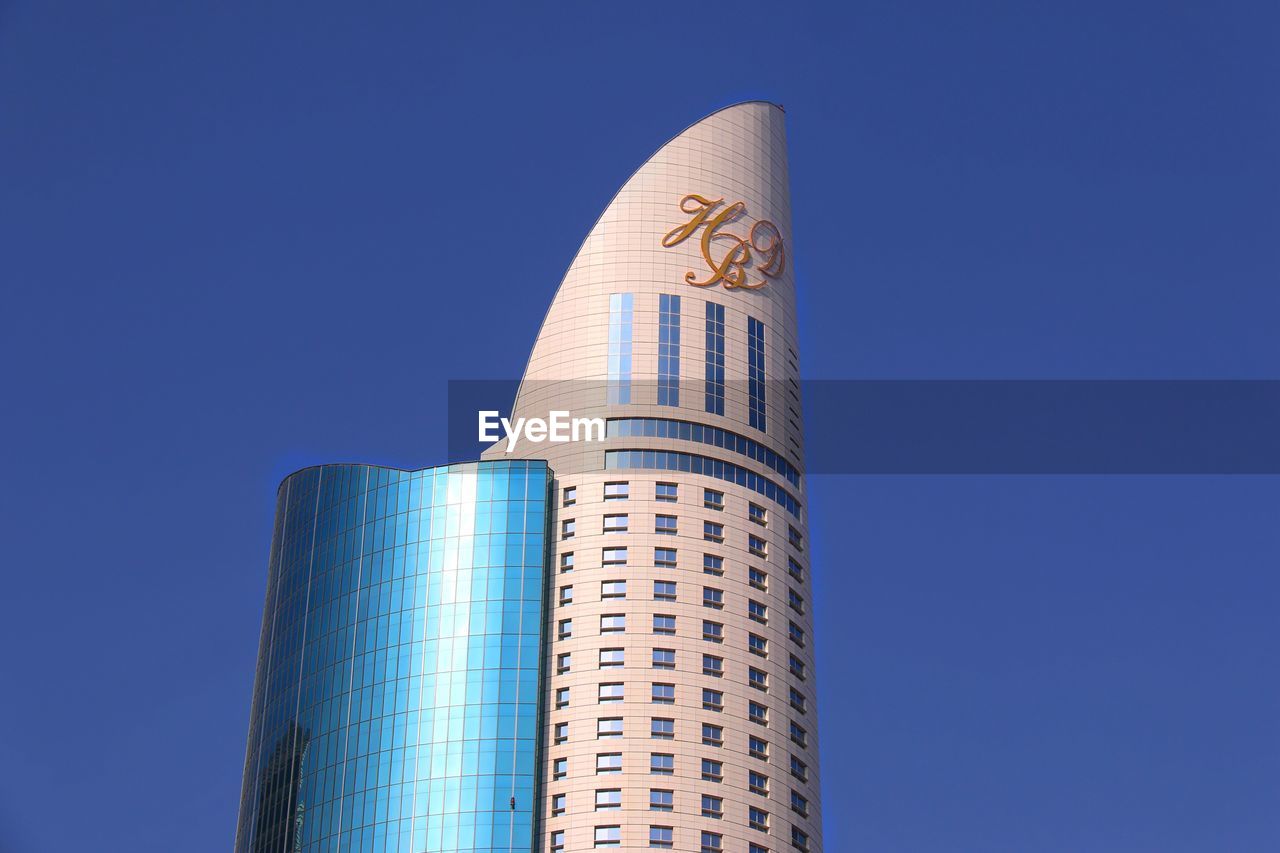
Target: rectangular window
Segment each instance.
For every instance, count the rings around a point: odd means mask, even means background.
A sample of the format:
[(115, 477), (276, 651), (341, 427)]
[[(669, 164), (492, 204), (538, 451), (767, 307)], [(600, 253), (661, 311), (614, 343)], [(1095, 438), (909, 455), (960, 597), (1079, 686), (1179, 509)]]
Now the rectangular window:
[(749, 651), (762, 657), (768, 657), (768, 639), (750, 632), (748, 636), (749, 644)]
[(723, 641), (723, 624), (706, 620), (703, 620), (703, 639), (718, 643)]
[(723, 839), (722, 834), (703, 831), (701, 837), (700, 853), (720, 853), (724, 850), (723, 843)]
[(567, 770), (568, 762), (567, 758), (558, 758), (553, 760), (553, 779), (563, 779), (567, 774)]
[(722, 762), (704, 758), (701, 762), (701, 778), (705, 781), (721, 782), (723, 778), (723, 767)]
[(625, 614), (606, 614), (601, 616), (600, 634), (622, 633), (625, 632)]
[(615, 598), (624, 599), (626, 596), (626, 588), (627, 584), (625, 580), (607, 580), (602, 582), (601, 587), (601, 595), (602, 599)]
[(788, 538), (789, 544), (799, 550), (803, 550), (803, 537), (800, 531), (793, 526), (789, 525), (788, 532)]
[(601, 753), (597, 755), (596, 770), (597, 774), (605, 774), (620, 773), (622, 769), (622, 753)]
[(619, 826), (596, 826), (594, 832), (594, 844), (595, 848), (616, 847), (620, 846), (621, 840), (621, 830)]
[(702, 726), (702, 744), (718, 747), (723, 746), (723, 727), (705, 723)]
[(655, 704), (674, 704), (675, 698), (675, 685), (667, 683), (653, 683), (651, 691), (651, 701)]
[(565, 830), (557, 830), (550, 833), (550, 850), (554, 853), (561, 853), (564, 849)]
[(561, 619), (558, 623), (558, 639), (567, 639), (572, 637), (573, 633), (572, 625), (574, 620), (570, 619)]
[(792, 810), (803, 816), (808, 816), (808, 804), (807, 799), (796, 791), (792, 790), (790, 801)]
[(629, 404), (631, 400), (632, 329), (633, 295), (629, 293), (616, 293), (610, 295), (607, 374), (607, 404), (612, 405)]
[(554, 743), (559, 744), (568, 741), (569, 724), (566, 722), (556, 723), (554, 727)]
[(666, 483), (660, 482), (656, 484), (655, 499), (660, 502), (676, 502), (678, 498), (678, 485), (675, 483)]
[(793, 622), (789, 622), (789, 638), (798, 645), (802, 647), (805, 645), (805, 632), (800, 626)]
[(624, 697), (624, 683), (604, 683), (599, 685), (598, 702), (602, 703), (622, 702)]
[(802, 747), (807, 746), (807, 734), (806, 730), (795, 722), (791, 722), (789, 727), (791, 740)]
[(749, 827), (762, 831), (767, 831), (769, 823), (769, 812), (755, 807), (749, 807)]
[(624, 649), (620, 648), (608, 648), (599, 650), (599, 668), (607, 668), (624, 667)]
[(654, 589), (653, 596), (655, 600), (672, 601), (676, 600), (677, 595), (676, 592), (677, 589), (676, 582), (668, 581), (654, 581)]
[(790, 770), (793, 776), (803, 781), (807, 781), (807, 764), (795, 756), (791, 756), (790, 761)]
[(616, 546), (612, 547), (607, 547), (602, 549), (602, 565), (626, 565), (628, 557), (628, 550), (626, 546)]
[(795, 590), (788, 588), (788, 602), (790, 607), (799, 613), (804, 614), (804, 600)]
[(703, 602), (704, 606), (720, 609), (723, 605), (724, 594), (722, 590), (710, 587), (704, 587)]
[(702, 795), (701, 800), (701, 810), (702, 816), (714, 819), (719, 819), (723, 817), (723, 802), (722, 798), (708, 795)]
[(794, 654), (789, 654), (789, 670), (791, 674), (802, 680), (806, 678), (806, 666), (804, 662)]
[(624, 533), (628, 532), (629, 518), (627, 514), (610, 514), (604, 516), (604, 525), (603, 529), (605, 533)]
[(658, 634), (676, 634), (676, 617), (672, 615), (656, 614), (653, 617), (653, 633)]
[(655, 548), (654, 562), (656, 567), (665, 568), (675, 568), (677, 565), (677, 549), (671, 548)]
[(753, 587), (767, 592), (768, 586), (768, 577), (767, 573), (759, 569), (749, 566), (748, 575), (749, 584)]
[(770, 853), (769, 849), (760, 845), (756, 844), (749, 844), (748, 853)]
[(764, 725), (768, 724), (768, 707), (755, 701), (750, 701), (748, 705), (748, 716), (750, 721), (759, 724)]
[(706, 305), (705, 391), (705, 409), (708, 413), (724, 415), (725, 379), (725, 325), (724, 306), (708, 301)]
[(749, 600), (748, 607), (748, 614), (751, 619), (766, 625), (768, 621), (768, 607), (763, 603), (753, 600)]
[(755, 758), (768, 760), (768, 742), (761, 738), (754, 736), (749, 736), (749, 754)]
[(723, 710), (723, 692), (704, 688), (702, 692), (702, 703), (704, 709), (719, 712)]
[(809, 848), (809, 842), (807, 834), (798, 828), (793, 826), (791, 830), (792, 846), (801, 851), (807, 851)]
[(609, 717), (597, 719), (597, 739), (606, 739), (619, 738), (623, 736), (623, 719), (620, 717)]
[(788, 570), (790, 574), (798, 580), (803, 580), (804, 570), (800, 563), (791, 557), (788, 557)]
[(555, 699), (555, 705), (557, 709), (561, 708), (568, 707), (570, 695), (570, 688), (566, 687), (556, 688)]
[(767, 525), (768, 519), (767, 509), (752, 502), (749, 505), (749, 516), (750, 520), (763, 526)]
[(674, 771), (674, 754), (651, 753), (650, 770), (651, 774), (656, 775), (672, 775)]
[(567, 606), (573, 603), (573, 585), (567, 585), (559, 587), (559, 606)]
[(672, 790), (654, 789), (650, 789), (650, 809), (657, 811), (672, 811), (674, 795)]
[(807, 710), (807, 700), (804, 694), (793, 687), (789, 689), (790, 706), (804, 714)]
[(675, 720), (670, 718), (651, 718), (651, 737), (655, 739), (674, 739)]
[(604, 495), (604, 501), (625, 500), (629, 498), (629, 482), (620, 481), (608, 482), (604, 484)]
[(723, 510), (724, 506), (724, 493), (719, 491), (707, 488), (709, 489), (704, 489), (704, 507), (716, 510)]
[(678, 524), (676, 516), (668, 515), (657, 515), (655, 518), (655, 533), (661, 534), (674, 535), (678, 532)]
[(716, 542), (724, 542), (724, 528), (723, 524), (708, 521), (704, 521), (703, 528), (703, 535), (705, 540)]
[(571, 538), (575, 535), (576, 525), (576, 519), (566, 519), (561, 522), (561, 538), (566, 540)]
[(750, 791), (757, 794), (764, 795), (768, 795), (769, 781), (768, 776), (755, 771), (749, 771), (748, 780), (748, 786)]
[(668, 849), (673, 847), (673, 827), (651, 826), (649, 833), (649, 844), (650, 848), (657, 848)]
[(723, 658), (716, 656), (703, 654), (702, 673), (715, 677), (721, 677), (723, 673)]
[(562, 674), (570, 671), (571, 667), (571, 653), (566, 652), (557, 655), (557, 673)]
[(757, 556), (763, 557), (767, 556), (767, 542), (762, 538), (753, 534), (748, 536), (748, 548), (751, 553)]
[(576, 502), (576, 497), (577, 487), (573, 486), (563, 488), (563, 500), (562, 505), (566, 507), (574, 505)]
[(749, 425), (762, 431), (766, 431), (765, 354), (765, 328), (762, 322), (754, 318), (748, 317), (748, 380), (749, 402)]
[(681, 296), (659, 293), (658, 385), (657, 392), (657, 405), (679, 406)]
[(620, 809), (622, 800), (621, 789), (597, 789), (595, 793), (595, 811)]
[(674, 669), (675, 665), (676, 653), (674, 649), (665, 649), (657, 648), (652, 650), (652, 664), (653, 668), (664, 669)]
[(704, 554), (703, 567), (704, 573), (712, 574), (718, 576), (723, 574), (723, 557), (709, 554)]
[(768, 680), (767, 673), (754, 667), (749, 667), (749, 685), (756, 689), (766, 691), (768, 690)]
[(574, 552), (567, 552), (560, 555), (560, 572), (565, 573), (572, 572), (574, 565)]

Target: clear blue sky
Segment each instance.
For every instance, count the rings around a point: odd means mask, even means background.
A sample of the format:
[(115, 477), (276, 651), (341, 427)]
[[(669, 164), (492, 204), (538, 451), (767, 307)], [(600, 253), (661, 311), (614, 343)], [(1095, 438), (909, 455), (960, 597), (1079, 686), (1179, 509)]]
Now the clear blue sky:
[[(0, 3), (0, 234), (4, 581), (0, 851), (226, 851), (234, 829), (276, 482), (299, 465), (341, 460), (420, 466), (442, 462), (446, 380), (517, 375), (557, 282), (587, 229), (620, 183), (666, 138), (713, 109), (747, 97), (781, 101), (788, 111), (805, 376), (812, 378), (1276, 378), (1280, 354), (1280, 12), (1274, 3), (919, 3), (553, 4), (264, 2)], [(827, 847), (831, 851), (1255, 851), (1280, 849), (1279, 480), (1265, 477), (916, 477), (815, 477), (812, 484)]]

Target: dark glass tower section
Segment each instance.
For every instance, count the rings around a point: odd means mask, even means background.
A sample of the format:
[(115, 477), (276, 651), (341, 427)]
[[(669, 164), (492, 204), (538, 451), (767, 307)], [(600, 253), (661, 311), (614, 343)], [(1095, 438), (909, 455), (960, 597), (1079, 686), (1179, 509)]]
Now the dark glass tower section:
[(239, 853), (400, 853), (470, 853), (532, 850), (533, 831), (549, 469), (539, 460), (468, 463), (411, 472), (356, 464), (307, 468), (286, 478), (279, 490), (235, 849)]

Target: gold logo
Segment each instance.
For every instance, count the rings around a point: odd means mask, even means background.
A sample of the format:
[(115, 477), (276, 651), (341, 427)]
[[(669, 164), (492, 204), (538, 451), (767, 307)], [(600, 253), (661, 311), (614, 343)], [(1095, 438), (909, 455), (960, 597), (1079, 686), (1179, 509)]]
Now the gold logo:
[[(702, 255), (710, 270), (707, 280), (698, 281), (696, 272), (690, 271), (684, 276), (686, 283), (698, 287), (707, 287), (722, 281), (726, 289), (758, 289), (766, 283), (763, 278), (753, 283), (748, 283), (748, 267), (757, 253), (760, 259), (751, 267), (766, 278), (778, 278), (785, 268), (785, 246), (780, 230), (771, 222), (759, 219), (751, 226), (746, 238), (722, 229), (745, 213), (745, 202), (734, 202), (716, 212), (724, 202), (724, 198), (709, 200), (697, 194), (688, 194), (679, 203), (681, 211), (692, 218), (667, 233), (660, 242), (663, 247), (669, 248), (679, 245), (703, 227), (700, 243)], [(729, 245), (724, 254), (717, 260), (713, 255), (713, 242)]]

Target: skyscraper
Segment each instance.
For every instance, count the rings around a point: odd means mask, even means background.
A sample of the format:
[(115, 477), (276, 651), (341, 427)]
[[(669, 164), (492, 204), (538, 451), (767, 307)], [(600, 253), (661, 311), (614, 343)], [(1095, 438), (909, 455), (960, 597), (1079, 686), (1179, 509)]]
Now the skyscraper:
[[(334, 497), (300, 471), (282, 487), (242, 804), (238, 850), (575, 851), (603, 848), (769, 852), (822, 849), (796, 309), (783, 111), (777, 105), (750, 101), (715, 112), (668, 142), (625, 183), (590, 232), (558, 288), (534, 345), (511, 417), (535, 418), (559, 410), (605, 422), (603, 440), (492, 446), (477, 465), (414, 473), (337, 466), (344, 476), (432, 482), (418, 506), (375, 495)], [(520, 491), (439, 501), (442, 479), (460, 470), (522, 482)], [(391, 560), (373, 588), (361, 577), (363, 559)], [(335, 526), (374, 545), (324, 545), (338, 535)], [(327, 507), (349, 504), (350, 517), (321, 523)], [(513, 685), (494, 694), (471, 684)], [(313, 620), (332, 641), (314, 641)], [(543, 583), (531, 602), (529, 579)], [(499, 796), (506, 773), (512, 798)]]

